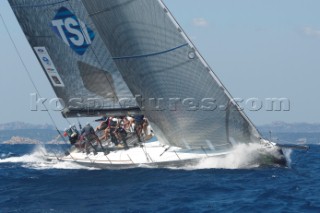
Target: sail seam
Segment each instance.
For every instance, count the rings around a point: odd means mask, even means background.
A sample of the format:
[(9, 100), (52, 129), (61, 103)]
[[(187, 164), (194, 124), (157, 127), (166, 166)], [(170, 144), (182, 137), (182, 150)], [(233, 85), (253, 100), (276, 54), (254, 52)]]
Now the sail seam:
[[(190, 42), (190, 46), (196, 50), (196, 55), (197, 53), (198, 57), (205, 66), (209, 68), (209, 72), (213, 78), (215, 80), (224, 88), (226, 96), (231, 100), (233, 100), (233, 98), (231, 94), (226, 88), (219, 78), (211, 68), (209, 65), (197, 49), (191, 40), (183, 30), (175, 18), (170, 11), (166, 6), (163, 1), (164, 0), (158, 0), (159, 4), (164, 8), (168, 16), (172, 21), (174, 25), (178, 26), (178, 29), (181, 30), (180, 32), (183, 37), (187, 39), (186, 40)], [(256, 130), (260, 137), (261, 137), (262, 134), (260, 133), (258, 129), (247, 115), (247, 114), (242, 111), (240, 111), (240, 113), (244, 119), (248, 122), (251, 127)], [(239, 106), (236, 102), (236, 106), (239, 107)]]
[(139, 55), (130, 56), (114, 57), (111, 59), (116, 60), (133, 59), (135, 59), (149, 57), (165, 54), (176, 50), (189, 45), (188, 44), (188, 43), (181, 45), (171, 49), (159, 52), (147, 54)]
[(27, 4), (14, 5), (11, 7), (16, 8), (25, 8), (40, 7), (44, 7), (51, 6), (62, 3), (69, 1), (70, 0), (60, 0), (62, 1), (52, 3), (40, 4), (29, 5)]
[(130, 4), (136, 0), (131, 0), (126, 2), (125, 2), (121, 4), (113, 6), (113, 7), (103, 9), (99, 11), (91, 13), (89, 13), (89, 16), (94, 16), (98, 15), (102, 13), (111, 11), (119, 7), (123, 7), (125, 5)]

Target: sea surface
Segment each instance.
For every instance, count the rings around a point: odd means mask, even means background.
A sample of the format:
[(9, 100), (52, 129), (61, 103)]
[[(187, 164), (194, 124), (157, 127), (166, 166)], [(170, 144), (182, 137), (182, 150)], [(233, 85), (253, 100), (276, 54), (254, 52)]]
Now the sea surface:
[(288, 168), (247, 166), (243, 167), (241, 165), (233, 166), (236, 159), (226, 159), (226, 164), (219, 162), (197, 167), (178, 169), (167, 169), (141, 168), (122, 170), (100, 170), (90, 169), (72, 163), (48, 162), (43, 159), (43, 152), (49, 152), (62, 153), (65, 147), (25, 145), (0, 145), (0, 212), (42, 212), (58, 213), (67, 212), (149, 212), (209, 212), (286, 212), (290, 213), (301, 212), (320, 212), (320, 145), (311, 145), (309, 151), (287, 151), (287, 157), (291, 162)]

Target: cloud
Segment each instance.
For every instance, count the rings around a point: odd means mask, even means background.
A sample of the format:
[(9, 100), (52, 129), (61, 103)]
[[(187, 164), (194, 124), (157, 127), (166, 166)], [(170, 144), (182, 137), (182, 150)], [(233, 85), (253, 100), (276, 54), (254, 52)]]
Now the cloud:
[(203, 18), (194, 18), (193, 21), (193, 25), (199, 27), (205, 27), (209, 25), (207, 24), (209, 24), (207, 20)]
[(303, 33), (308, 36), (311, 36), (320, 38), (320, 29), (315, 29), (311, 27), (306, 27), (304, 28), (303, 29)]

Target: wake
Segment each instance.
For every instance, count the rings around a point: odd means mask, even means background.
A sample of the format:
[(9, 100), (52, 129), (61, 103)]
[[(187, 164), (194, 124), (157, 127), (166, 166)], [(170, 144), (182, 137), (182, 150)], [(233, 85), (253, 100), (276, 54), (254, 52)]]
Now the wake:
[(5, 163), (22, 164), (22, 167), (27, 168), (39, 170), (57, 169), (72, 170), (93, 170), (93, 168), (86, 167), (72, 162), (64, 162), (57, 160), (59, 159), (52, 161), (47, 161), (46, 156), (53, 153), (48, 153), (45, 147), (40, 145), (36, 147), (32, 153), (21, 156), (17, 156), (11, 157), (12, 154), (6, 154), (8, 155), (3, 154), (1, 155), (0, 164)]

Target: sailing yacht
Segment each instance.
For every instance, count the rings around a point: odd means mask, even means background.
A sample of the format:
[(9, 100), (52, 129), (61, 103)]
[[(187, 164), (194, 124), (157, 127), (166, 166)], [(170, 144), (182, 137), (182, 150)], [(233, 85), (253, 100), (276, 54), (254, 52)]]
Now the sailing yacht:
[(57, 96), (65, 107), (61, 114), (66, 118), (109, 116), (145, 115), (157, 136), (156, 140), (125, 150), (115, 150), (106, 156), (103, 152), (87, 154), (80, 152), (73, 152), (66, 156), (59, 157), (59, 160), (69, 161), (106, 168), (113, 167), (130, 167), (139, 165), (178, 166), (198, 162), (203, 159), (220, 157), (229, 154), (237, 144), (259, 144), (263, 148), (275, 151), (276, 155), (269, 156), (272, 163), (285, 164), (285, 158), (280, 147), (264, 139), (251, 121), (239, 107), (225, 87), (188, 37), (164, 3), (160, 0), (8, 0), (36, 56)]

